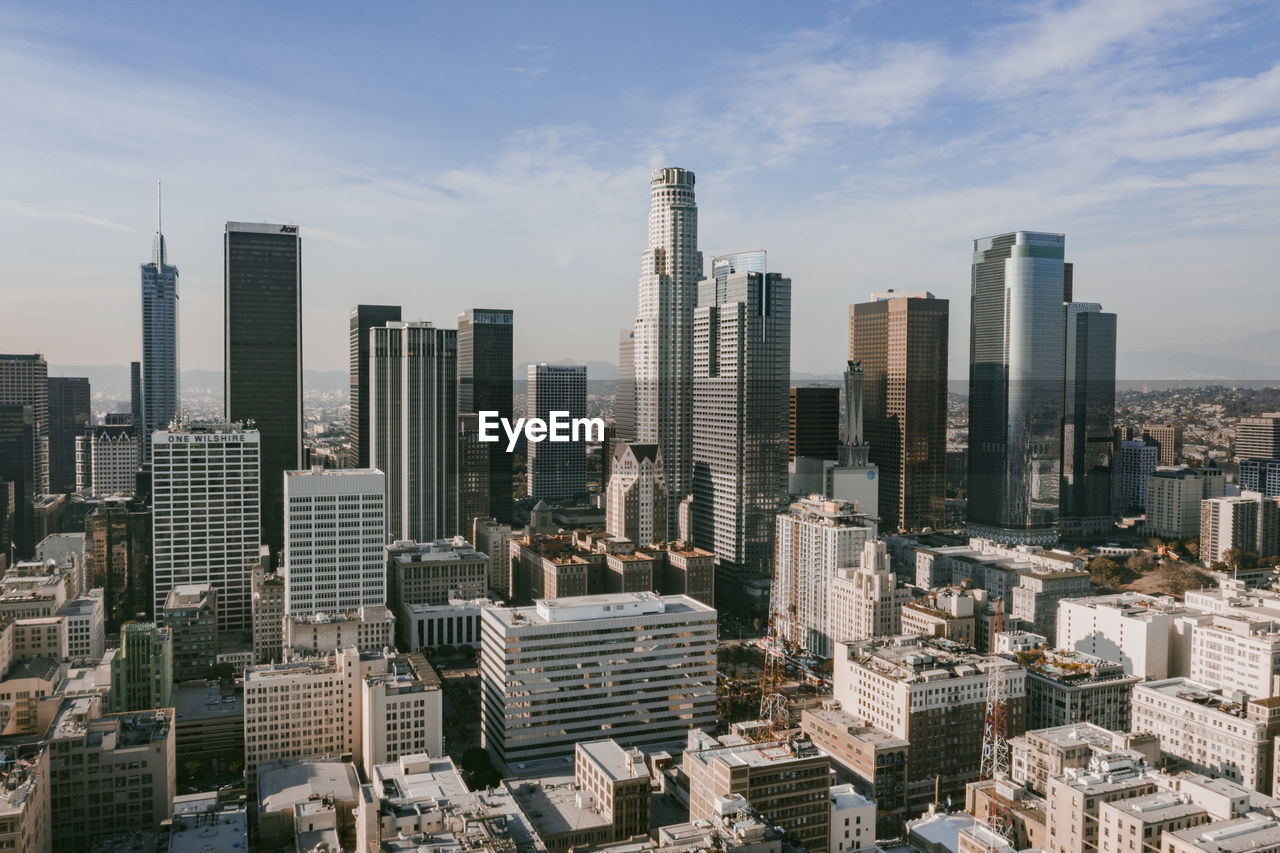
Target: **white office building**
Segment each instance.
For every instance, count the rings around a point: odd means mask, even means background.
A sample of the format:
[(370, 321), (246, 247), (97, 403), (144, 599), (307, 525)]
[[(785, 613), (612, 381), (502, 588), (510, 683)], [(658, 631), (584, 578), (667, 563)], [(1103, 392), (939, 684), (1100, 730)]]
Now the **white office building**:
[(96, 497), (124, 494), (131, 495), (136, 491), (136, 478), (141, 461), (142, 447), (138, 432), (133, 427), (100, 426), (88, 430), (75, 438), (76, 489), (79, 493)]

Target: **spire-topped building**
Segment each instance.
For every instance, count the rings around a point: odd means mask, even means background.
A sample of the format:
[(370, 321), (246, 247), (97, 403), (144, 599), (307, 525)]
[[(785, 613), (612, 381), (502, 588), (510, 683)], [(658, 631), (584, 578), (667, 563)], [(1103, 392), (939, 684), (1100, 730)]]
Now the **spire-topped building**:
[(691, 487), (693, 320), (699, 282), (703, 276), (703, 257), (697, 246), (697, 209), (694, 194), (695, 173), (682, 168), (668, 167), (653, 172), (647, 250), (643, 253), (634, 336), (635, 407), (635, 441), (660, 445), (669, 493), (674, 498), (668, 502), (668, 530), (676, 530), (675, 509)]
[(141, 424), (136, 424), (142, 437), (144, 460), (149, 461), (151, 456), (151, 432), (167, 429), (178, 413), (180, 372), (177, 340), (178, 268), (167, 263), (167, 250), (162, 228), (160, 186), (157, 182), (157, 226), (154, 240), (152, 262), (141, 265), (142, 341), (141, 387)]

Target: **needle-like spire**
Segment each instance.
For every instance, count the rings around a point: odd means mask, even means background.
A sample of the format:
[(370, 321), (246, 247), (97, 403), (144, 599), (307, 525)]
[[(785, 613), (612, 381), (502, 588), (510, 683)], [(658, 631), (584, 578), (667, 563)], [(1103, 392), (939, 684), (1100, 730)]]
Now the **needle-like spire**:
[(153, 248), (153, 261), (156, 265), (158, 269), (164, 266), (166, 262), (166, 249), (162, 229), (162, 210), (161, 181), (158, 177), (157, 182), (157, 225)]

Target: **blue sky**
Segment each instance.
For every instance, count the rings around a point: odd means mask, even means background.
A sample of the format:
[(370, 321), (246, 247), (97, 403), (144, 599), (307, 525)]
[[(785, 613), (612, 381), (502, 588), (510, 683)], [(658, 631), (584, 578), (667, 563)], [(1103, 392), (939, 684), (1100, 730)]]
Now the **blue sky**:
[(846, 355), (845, 307), (875, 289), (927, 289), (952, 301), (951, 375), (966, 375), (970, 239), (1017, 228), (1066, 232), (1079, 297), (1120, 314), (1121, 350), (1179, 349), (1227, 354), (1232, 338), (1280, 328), (1280, 14), (1273, 3), (1086, 2), (870, 3), (177, 4), (0, 6), (0, 279), (7, 351), (39, 351), (61, 364), (123, 363), (138, 357), (137, 264), (148, 259), (154, 225), (154, 181), (164, 178), (166, 239), (181, 274), (182, 366), (217, 369), (221, 363), (221, 233), (226, 219), (299, 223), (304, 242), (304, 345), (308, 368), (344, 368), (347, 308), (358, 301), (403, 303), (408, 316), (448, 325), (467, 306), (513, 307), (517, 312), (517, 361), (574, 358), (616, 361), (616, 332), (633, 318), (651, 169), (671, 163), (695, 170), (704, 254), (765, 246), (773, 269), (793, 277), (793, 369), (834, 374)]

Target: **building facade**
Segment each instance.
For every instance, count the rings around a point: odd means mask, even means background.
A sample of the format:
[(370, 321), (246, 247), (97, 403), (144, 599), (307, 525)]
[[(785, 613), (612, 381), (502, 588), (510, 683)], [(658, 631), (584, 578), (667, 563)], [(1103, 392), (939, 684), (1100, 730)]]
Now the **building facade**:
[(77, 436), (83, 434), (90, 424), (90, 387), (88, 378), (60, 377), (48, 377), (49, 430), (49, 461), (50, 491), (54, 493), (69, 493), (76, 490), (75, 465), (75, 444)]
[(104, 497), (112, 495), (133, 495), (136, 489), (137, 476), (144, 450), (142, 438), (132, 426), (103, 426), (90, 428), (75, 438), (75, 491), (93, 497)]
[(1114, 520), (1112, 471), (1114, 447), (1116, 336), (1116, 314), (1103, 312), (1097, 303), (1068, 302), (1065, 306), (1064, 369), (1060, 520), (1063, 533), (1069, 536), (1093, 536), (1109, 532)]
[[(490, 309), (476, 308), (465, 311), (458, 316), (458, 408), (461, 413), (496, 412), (499, 417), (511, 419), (513, 412), (513, 311), (509, 309)], [(479, 515), (495, 518), (510, 525), (512, 519), (512, 457), (502, 442), (494, 442), (482, 448), (487, 457), (487, 505)]]
[[(586, 436), (579, 438), (571, 433), (572, 441), (531, 441), (527, 443), (527, 473), (526, 494), (532, 498), (554, 502), (568, 501), (586, 492)], [(587, 375), (585, 365), (530, 364), (528, 368), (527, 395), (527, 410), (530, 416), (549, 423), (553, 413), (566, 413), (570, 421), (586, 417), (586, 387)]]
[(370, 369), (372, 348), (370, 330), (402, 319), (402, 306), (359, 304), (349, 311), (349, 402), (351, 407), (348, 425), (348, 438), (350, 445), (350, 466), (357, 468), (370, 468), (372, 464), (370, 454)]
[(142, 319), (142, 360), (140, 364), (140, 419), (133, 423), (141, 438), (144, 462), (150, 460), (150, 437), (153, 432), (167, 429), (178, 416), (181, 385), (178, 333), (179, 269), (167, 262), (167, 249), (160, 222), (158, 220), (151, 262), (140, 267)]
[[(1147, 527), (1154, 535), (1168, 539), (1194, 538), (1200, 534), (1201, 501), (1224, 496), (1226, 485), (1225, 471), (1218, 468), (1157, 467), (1148, 478), (1146, 492), (1146, 513)], [(1244, 464), (1242, 463), (1240, 480), (1244, 480)]]
[(661, 452), (658, 444), (617, 443), (610, 464), (610, 476), (605, 495), (606, 529), (611, 534), (629, 539), (642, 548), (667, 540), (668, 496)]

